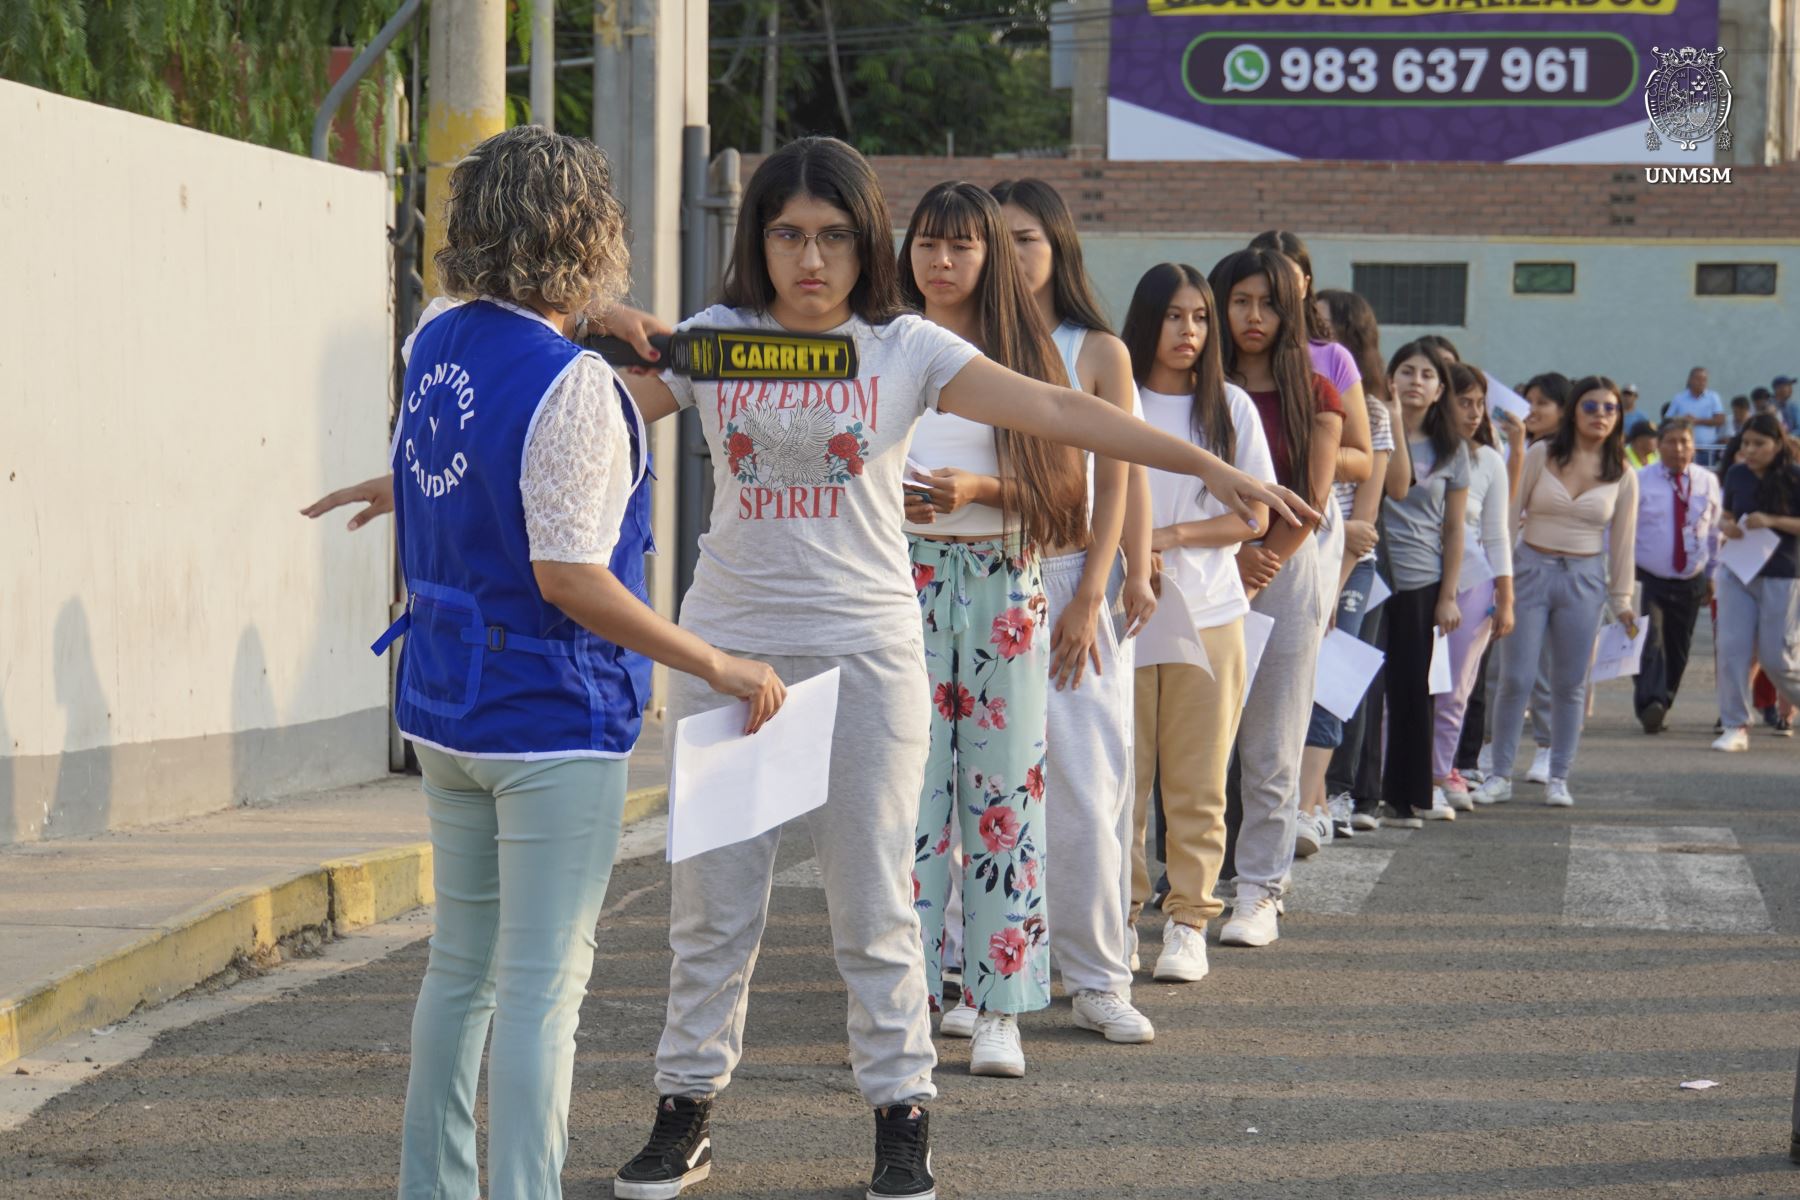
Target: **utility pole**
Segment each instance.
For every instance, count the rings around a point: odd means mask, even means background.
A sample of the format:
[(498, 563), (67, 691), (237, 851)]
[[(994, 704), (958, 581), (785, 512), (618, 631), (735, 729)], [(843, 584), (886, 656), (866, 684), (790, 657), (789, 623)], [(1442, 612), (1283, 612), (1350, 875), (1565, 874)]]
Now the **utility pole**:
[(430, 6), (430, 30), (427, 137), (430, 156), (427, 165), (424, 281), (427, 297), (439, 294), (435, 255), (445, 241), (445, 210), (450, 170), (476, 145), (505, 128), (505, 0), (436, 0)]
[(552, 132), (555, 126), (555, 0), (533, 0), (533, 10), (529, 83), (529, 97), (533, 122)]
[(778, 45), (780, 5), (776, 2), (771, 8), (766, 21), (766, 41), (763, 63), (762, 116), (761, 125), (761, 152), (765, 155), (773, 153), (776, 147), (776, 106), (779, 71), (779, 50)]

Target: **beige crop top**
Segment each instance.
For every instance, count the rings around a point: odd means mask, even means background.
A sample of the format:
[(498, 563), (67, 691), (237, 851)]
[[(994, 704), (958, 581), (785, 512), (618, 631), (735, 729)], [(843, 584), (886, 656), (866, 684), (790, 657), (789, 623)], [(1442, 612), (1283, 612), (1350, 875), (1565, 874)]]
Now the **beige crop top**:
[(1617, 481), (1592, 486), (1576, 498), (1547, 466), (1548, 441), (1531, 446), (1524, 463), (1520, 488), (1520, 503), (1514, 513), (1515, 535), (1540, 551), (1586, 557), (1606, 551), (1609, 571), (1608, 594), (1615, 615), (1628, 610), (1632, 602), (1637, 508), (1637, 475), (1627, 468)]

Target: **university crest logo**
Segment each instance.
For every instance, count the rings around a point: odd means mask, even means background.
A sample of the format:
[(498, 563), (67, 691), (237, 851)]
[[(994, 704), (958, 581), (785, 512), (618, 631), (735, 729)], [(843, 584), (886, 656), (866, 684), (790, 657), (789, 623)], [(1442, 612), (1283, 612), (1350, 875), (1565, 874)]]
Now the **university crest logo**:
[(1651, 150), (1659, 149), (1665, 137), (1679, 144), (1682, 150), (1693, 151), (1701, 142), (1716, 138), (1718, 150), (1730, 150), (1732, 133), (1724, 127), (1731, 108), (1731, 83), (1718, 62), (1726, 53), (1722, 46), (1710, 52), (1688, 47), (1666, 51), (1652, 47), (1660, 64), (1645, 82), (1645, 107), (1652, 127), (1646, 131), (1646, 147)]

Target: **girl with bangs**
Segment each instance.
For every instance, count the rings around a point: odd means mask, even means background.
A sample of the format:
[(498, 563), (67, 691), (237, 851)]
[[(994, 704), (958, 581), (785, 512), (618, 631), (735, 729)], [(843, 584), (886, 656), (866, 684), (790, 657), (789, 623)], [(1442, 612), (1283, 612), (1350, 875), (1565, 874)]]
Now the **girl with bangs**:
[[(1243, 702), (1246, 666), (1243, 624), (1249, 604), (1233, 555), (1255, 530), (1186, 477), (1155, 470), (1149, 472), (1154, 524), (1153, 545), (1161, 558), (1163, 579), (1173, 582), (1200, 635), (1209, 666), (1167, 661), (1136, 668), (1136, 787), (1132, 850), (1132, 921), (1151, 895), (1143, 844), (1153, 786), (1160, 775), (1169, 890), (1162, 906), (1167, 920), (1153, 978), (1162, 982), (1197, 982), (1209, 973), (1204, 927), (1224, 909), (1214, 893), (1224, 859), (1227, 772)], [(1150, 424), (1207, 448), (1262, 479), (1275, 478), (1266, 438), (1254, 403), (1243, 389), (1224, 380), (1216, 307), (1206, 278), (1193, 266), (1163, 262), (1145, 273), (1134, 292), (1123, 332)], [(1166, 584), (1162, 600), (1174, 602)]]
[(1403, 345), (1389, 361), (1388, 373), (1399, 404), (1406, 451), (1389, 460), (1390, 484), (1405, 484), (1404, 498), (1384, 500), (1385, 549), (1395, 592), (1388, 601), (1385, 676), (1387, 724), (1383, 791), (1389, 814), (1383, 822), (1416, 829), (1425, 819), (1454, 820), (1455, 814), (1441, 793), (1434, 794), (1430, 751), (1435, 711), (1429, 676), (1436, 629), (1451, 635), (1463, 621), (1456, 599), (1464, 552), (1466, 502), (1470, 476), (1470, 455), (1454, 425), (1448, 397), (1449, 364), (1435, 345), (1419, 340)]
[[(848, 990), (849, 1057), (861, 1097), (874, 1110), (875, 1166), (866, 1194), (872, 1200), (934, 1198), (926, 1105), (935, 1095), (923, 949), (912, 901), (911, 862), (930, 720), (919, 611), (903, 527), (902, 461), (921, 414), (933, 410), (1119, 458), (1197, 475), (1223, 503), (1250, 519), (1261, 502), (1285, 520), (1307, 520), (1312, 513), (1293, 493), (1265, 485), (1184, 441), (1163, 436), (1096, 397), (1013, 373), (950, 332), (903, 310), (885, 201), (867, 160), (836, 138), (802, 138), (764, 159), (745, 188), (722, 300), (687, 324), (738, 329), (842, 334), (856, 339), (860, 369), (855, 381), (700, 382), (672, 373), (629, 381), (646, 422), (695, 407), (711, 453), (716, 498), (692, 583), (679, 611), (681, 627), (771, 667), (784, 685), (839, 669), (839, 706), (830, 748), (828, 803), (798, 821), (812, 842), (826, 896), (836, 963)], [(675, 863), (670, 870), (670, 991), (654, 1077), (659, 1096), (648, 1143), (616, 1176), (613, 1193), (624, 1200), (667, 1200), (711, 1173), (711, 1105), (740, 1060), (751, 978), (765, 929), (779, 830)], [(685, 716), (730, 705), (732, 696), (678, 674), (669, 687), (666, 733)], [(391, 507), (391, 477), (343, 489), (332, 500)], [(1038, 636), (1038, 617), (1007, 630), (1012, 647)]]
[[(1047, 891), (1052, 959), (1071, 998), (1074, 1024), (1120, 1044), (1150, 1041), (1155, 1029), (1131, 1004), (1135, 930), (1127, 924), (1132, 810), (1132, 636), (1154, 610), (1149, 485), (1144, 468), (1084, 454), (1089, 521), (1082, 540), (1044, 548), (1044, 575), (1051, 627), (1051, 680), (1047, 722), (1045, 858), (1057, 882)], [(1051, 333), (1072, 386), (1141, 416), (1129, 353), (1102, 316), (1069, 209), (1055, 189), (1039, 179), (1000, 182), (992, 188), (1014, 242), (1022, 283)]]
[[(1237, 882), (1233, 914), (1219, 934), (1222, 945), (1264, 946), (1279, 938), (1278, 913), (1294, 854), (1300, 760), (1311, 712), (1312, 682), (1325, 618), (1315, 520), (1307, 525), (1283, 525), (1240, 547), (1236, 561), (1252, 608), (1273, 623), (1244, 704), (1236, 747), (1239, 823), (1229, 854)], [(1224, 305), (1229, 335), (1221, 346), (1225, 378), (1247, 390), (1269, 443), (1276, 479), (1306, 497), (1309, 506), (1326, 504), (1337, 466), (1344, 409), (1333, 384), (1311, 368), (1298, 273), (1291, 261), (1273, 250), (1247, 249), (1225, 256), (1208, 278), (1212, 294)]]
[[(935, 712), (920, 798), (914, 859), (914, 888), (925, 949), (927, 988), (935, 1007), (942, 1005), (953, 822), (961, 835), (963, 1000), (943, 1021), (946, 1034), (972, 1034), (970, 1073), (1016, 1077), (1025, 1072), (1016, 1015), (1048, 1006), (1050, 990), (1044, 879), (1045, 734), (1050, 654), (1042, 549), (1075, 543), (1086, 534), (1086, 507), (1080, 463), (1072, 449), (944, 413), (925, 413), (914, 432), (909, 454), (930, 502), (909, 502), (907, 533), (923, 617), (925, 654)], [(949, 181), (927, 191), (913, 214), (899, 254), (900, 293), (929, 321), (964, 338), (994, 361), (1033, 378), (1062, 383), (1066, 377), (1057, 350), (1020, 281), (1018, 261), (997, 201), (977, 185)]]
[(1535, 672), (1543, 662), (1550, 682), (1550, 756), (1544, 803), (1564, 808), (1574, 803), (1567, 781), (1579, 747), (1586, 702), (1588, 672), (1603, 611), (1607, 610), (1628, 629), (1635, 627), (1634, 601), (1637, 476), (1626, 467), (1621, 404), (1618, 387), (1604, 376), (1589, 376), (1575, 382), (1556, 434), (1533, 445), (1526, 454), (1518, 496), (1509, 508), (1515, 541), (1516, 629), (1502, 647), (1502, 671), (1495, 709), (1492, 774), (1482, 783), (1476, 798), (1484, 804), (1508, 800), (1512, 793), (1511, 775)]

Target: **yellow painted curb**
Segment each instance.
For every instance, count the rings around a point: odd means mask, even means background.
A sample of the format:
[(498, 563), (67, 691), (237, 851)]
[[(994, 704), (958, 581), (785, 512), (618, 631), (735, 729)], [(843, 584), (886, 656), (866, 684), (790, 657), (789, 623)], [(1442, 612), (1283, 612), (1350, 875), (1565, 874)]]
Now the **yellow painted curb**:
[[(240, 955), (267, 950), (284, 937), (308, 927), (334, 923), (339, 932), (377, 924), (434, 901), (431, 844), (417, 843), (327, 862), (283, 880), (230, 890), (203, 905), (175, 915), (135, 942), (69, 970), (19, 996), (0, 996), (0, 1066), (79, 1031), (120, 1020), (141, 1005), (164, 1002), (223, 970)], [(659, 786), (627, 793), (623, 821), (627, 826), (666, 809), (667, 789)]]

